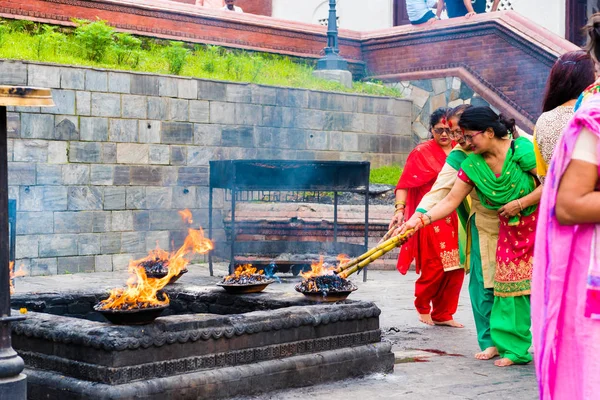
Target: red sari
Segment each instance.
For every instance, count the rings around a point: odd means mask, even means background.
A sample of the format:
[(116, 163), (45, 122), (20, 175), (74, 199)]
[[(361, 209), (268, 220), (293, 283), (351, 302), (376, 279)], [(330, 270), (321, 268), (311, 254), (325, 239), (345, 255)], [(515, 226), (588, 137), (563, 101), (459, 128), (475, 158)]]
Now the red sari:
[[(421, 274), (415, 285), (415, 305), (420, 314), (429, 314), (433, 304), (432, 319), (437, 322), (443, 322), (451, 319), (456, 310), (461, 287), (464, 277), (464, 272), (460, 263), (458, 241), (458, 216), (454, 211), (451, 215), (420, 230), (405, 244), (400, 249), (397, 266), (399, 272), (405, 275), (414, 259), (416, 266), (416, 272)], [(425, 194), (430, 191), (445, 162), (447, 156), (442, 148), (434, 140), (430, 140), (417, 146), (409, 155), (404, 170), (396, 188), (407, 190), (408, 194), (406, 200), (405, 213), (407, 217), (414, 214), (417, 206)]]

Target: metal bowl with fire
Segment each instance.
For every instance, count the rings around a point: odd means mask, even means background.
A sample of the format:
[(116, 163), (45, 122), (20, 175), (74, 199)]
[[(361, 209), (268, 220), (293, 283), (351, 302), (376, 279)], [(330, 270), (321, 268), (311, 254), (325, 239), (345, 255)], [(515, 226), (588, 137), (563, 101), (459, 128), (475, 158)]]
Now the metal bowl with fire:
[[(135, 325), (147, 324), (153, 321), (168, 307), (170, 302), (168, 296), (161, 290), (176, 277), (181, 276), (186, 271), (190, 256), (197, 254), (204, 254), (213, 249), (212, 241), (204, 237), (203, 230), (190, 228), (183, 244), (177, 251), (170, 253), (160, 249), (151, 250), (149, 255), (143, 259), (131, 261), (128, 269), (130, 276), (127, 281), (127, 287), (112, 289), (108, 298), (95, 305), (94, 309), (104, 315), (107, 320), (114, 324)], [(148, 265), (155, 263), (157, 259), (161, 261), (161, 265), (167, 266), (166, 273), (160, 278), (147, 273)], [(187, 221), (191, 224), (191, 218)]]
[(333, 302), (345, 300), (352, 292), (358, 289), (355, 284), (347, 279), (352, 274), (364, 268), (372, 262), (396, 247), (405, 243), (412, 232), (410, 231), (401, 236), (396, 236), (382, 242), (375, 247), (354, 259), (350, 259), (346, 256), (342, 255), (338, 256), (338, 267), (330, 265), (323, 262), (323, 258), (317, 263), (313, 263), (310, 271), (301, 274), (304, 279), (295, 286), (295, 290), (305, 295), (307, 299), (314, 301), (325, 302)]
[(263, 270), (258, 270), (250, 264), (245, 264), (237, 267), (233, 274), (225, 276), (221, 282), (216, 284), (230, 293), (234, 294), (255, 293), (260, 292), (266, 288), (270, 284), (274, 282), (275, 280), (265, 275)]

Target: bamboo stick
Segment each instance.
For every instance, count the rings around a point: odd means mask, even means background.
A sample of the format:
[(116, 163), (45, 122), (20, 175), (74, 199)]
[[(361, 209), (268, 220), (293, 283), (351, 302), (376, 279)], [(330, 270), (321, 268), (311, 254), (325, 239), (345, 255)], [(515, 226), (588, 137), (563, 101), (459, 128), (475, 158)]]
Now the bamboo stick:
[(361, 255), (355, 258), (344, 264), (337, 267), (333, 272), (337, 274), (359, 263), (372, 255), (378, 251), (387, 247), (393, 244), (395, 247), (410, 234), (412, 233), (412, 230), (409, 230), (402, 235), (395, 236), (380, 244)]
[(361, 269), (362, 269), (380, 257), (397, 247), (397, 243), (394, 243), (384, 248), (379, 250), (367, 258), (350, 268), (343, 271), (339, 274), (340, 277), (345, 278)]
[(386, 233), (378, 243), (379, 244), (380, 244), (386, 241), (391, 237), (393, 233), (397, 228), (398, 227), (395, 223)]

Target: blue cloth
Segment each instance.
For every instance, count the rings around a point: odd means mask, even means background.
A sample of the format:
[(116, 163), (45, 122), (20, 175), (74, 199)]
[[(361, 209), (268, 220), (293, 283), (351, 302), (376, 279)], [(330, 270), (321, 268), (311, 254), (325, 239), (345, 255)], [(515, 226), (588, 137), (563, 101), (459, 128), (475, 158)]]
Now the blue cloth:
[[(446, 0), (447, 13), (449, 18), (460, 17), (465, 16), (468, 12), (463, 0)], [(472, 5), (473, 9), (476, 13), (484, 13), (486, 9), (486, 0), (471, 0)]]

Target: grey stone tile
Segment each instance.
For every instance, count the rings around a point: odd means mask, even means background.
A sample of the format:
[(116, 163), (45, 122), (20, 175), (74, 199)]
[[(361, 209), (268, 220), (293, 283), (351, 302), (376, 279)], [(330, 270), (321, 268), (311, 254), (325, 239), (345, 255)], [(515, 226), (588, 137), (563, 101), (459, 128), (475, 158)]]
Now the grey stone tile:
[(42, 276), (57, 275), (57, 258), (39, 258), (30, 260), (30, 276)]
[(122, 97), (122, 117), (126, 118), (130, 118), (145, 119), (147, 116), (147, 97), (143, 96), (133, 95), (128, 95), (124, 94)]
[(227, 83), (226, 94), (227, 101), (237, 103), (252, 103), (252, 98), (251, 87), (247, 84)]
[(179, 167), (178, 172), (178, 177), (177, 184), (182, 186), (195, 185), (208, 185), (208, 167)]
[(127, 187), (126, 190), (126, 209), (132, 209), (136, 210), (141, 209), (147, 209), (146, 200), (146, 187)]
[(194, 124), (194, 144), (198, 145), (209, 146), (221, 146), (221, 132), (222, 126), (214, 124)]
[(278, 88), (277, 90), (276, 105), (285, 107), (304, 108), (308, 108), (309, 96), (309, 91), (300, 89), (282, 88)]
[(208, 100), (225, 101), (227, 96), (226, 90), (227, 88), (227, 84), (213, 81), (205, 80), (197, 80), (198, 90), (198, 99)]
[(45, 114), (37, 114), (21, 113), (21, 138), (28, 138), (54, 139), (54, 116)]
[(91, 212), (92, 216), (93, 224), (92, 228), (94, 233), (103, 232), (107, 232), (111, 231), (112, 227), (111, 221), (112, 213), (108, 211), (95, 211)]
[(148, 164), (149, 160), (149, 144), (124, 143), (117, 143), (117, 163), (122, 164)]
[(114, 165), (102, 165), (95, 164), (91, 165), (90, 178), (92, 185), (106, 186), (113, 185), (114, 177)]
[(55, 119), (54, 138), (60, 140), (79, 140), (79, 129), (78, 127), (79, 121), (78, 117), (72, 116), (56, 115)]
[(67, 148), (68, 142), (64, 141), (51, 141), (48, 145), (48, 164), (64, 164), (68, 162)]
[(61, 88), (66, 89), (85, 90), (85, 70), (73, 68), (62, 67), (60, 72), (61, 84)]
[(307, 141), (307, 149), (312, 150), (328, 150), (329, 145), (328, 140), (328, 133), (323, 131), (312, 131), (308, 134)]
[(235, 104), (233, 103), (220, 102), (216, 101), (211, 101), (209, 107), (210, 123), (215, 124), (235, 124)]
[(121, 95), (118, 94), (102, 93), (93, 92), (91, 95), (91, 109), (92, 115), (100, 117), (121, 117)]
[(207, 101), (194, 100), (190, 100), (189, 105), (189, 121), (194, 122), (199, 122), (204, 123), (209, 122), (209, 102)]
[(282, 125), (283, 110), (281, 107), (271, 106), (264, 106), (262, 109), (262, 122), (260, 125), (267, 127), (281, 127)]
[(103, 163), (110, 164), (115, 164), (116, 162), (116, 144), (114, 143), (104, 143), (103, 146), (102, 153), (102, 157)]
[(146, 247), (145, 251), (150, 251), (158, 247), (162, 249), (170, 249), (169, 231), (152, 231), (146, 233)]
[(17, 235), (47, 234), (53, 233), (54, 226), (53, 225), (53, 212), (17, 212)]
[(161, 139), (161, 121), (147, 120), (138, 120), (139, 142), (142, 143), (160, 143)]
[(19, 138), (21, 134), (21, 120), (20, 113), (10, 113), (10, 111), (7, 115), (7, 138)]
[(42, 140), (18, 140), (14, 142), (13, 155), (13, 160), (16, 162), (33, 162), (46, 163), (48, 159), (48, 141)]
[(63, 211), (67, 210), (68, 205), (67, 201), (68, 193), (67, 187), (61, 186), (52, 187), (48, 185), (47, 187), (43, 187), (42, 200), (43, 209), (46, 211)]
[(168, 165), (170, 160), (170, 147), (167, 145), (161, 145), (155, 144), (157, 145), (149, 145), (149, 164), (155, 164)]
[(39, 186), (19, 186), (18, 211), (44, 211), (43, 202), (43, 188)]
[(149, 210), (170, 209), (172, 204), (171, 197), (171, 188), (167, 187), (146, 187), (146, 205)]
[(107, 187), (104, 191), (104, 201), (103, 206), (105, 210), (122, 210), (126, 208), (126, 187)]
[(52, 91), (52, 95), (55, 105), (56, 106), (51, 107), (47, 107), (42, 108), (42, 112), (45, 113), (57, 114), (74, 115), (76, 110), (75, 105), (75, 91), (71, 90), (60, 90), (56, 89)]
[(54, 212), (54, 233), (92, 233), (92, 219), (88, 212), (70, 211), (72, 212)]
[(115, 93), (130, 93), (131, 87), (131, 75), (127, 73), (109, 72), (108, 75), (108, 91)]
[(178, 186), (178, 187), (169, 188), (172, 189), (172, 207), (176, 209), (188, 209), (195, 208), (197, 204), (196, 187), (192, 186), (188, 186), (184, 187)]
[(10, 162), (8, 165), (8, 185), (34, 185), (36, 182), (36, 168), (35, 164), (27, 163), (22, 163)]
[(138, 142), (138, 121), (134, 120), (122, 119), (111, 119), (109, 122), (109, 140), (115, 142)]
[(176, 78), (168, 77), (164, 77), (160, 76), (158, 82), (159, 86), (159, 90), (158, 95), (162, 97), (178, 97), (178, 81)]
[(91, 115), (91, 93), (83, 91), (76, 91), (76, 115), (81, 116), (87, 116)]
[(168, 120), (177, 121), (189, 121), (189, 100), (171, 98), (167, 100), (169, 104)]
[(138, 232), (143, 231), (149, 231), (149, 219), (150, 211), (144, 210), (139, 211), (133, 211), (133, 221), (134, 231)]
[(154, 96), (159, 96), (159, 80), (157, 76), (150, 75), (132, 74), (131, 79), (130, 90), (132, 94), (136, 94)]
[(101, 243), (99, 239), (99, 235), (95, 234), (81, 234), (78, 238), (78, 254), (83, 256), (84, 255), (96, 255), (101, 254)]
[(131, 167), (127, 166), (120, 166), (116, 165), (115, 168), (114, 181), (114, 185), (129, 185), (131, 180)]
[(133, 185), (147, 185), (154, 186), (162, 184), (162, 176), (163, 178), (162, 169), (165, 167), (153, 166), (132, 166), (131, 168), (130, 183)]
[(254, 129), (251, 127), (224, 127), (222, 131), (222, 145), (228, 147), (252, 147), (254, 142)]
[(112, 265), (113, 259), (111, 255), (96, 255), (95, 258), (95, 272), (111, 272), (112, 270)]
[(184, 99), (196, 99), (198, 92), (198, 82), (194, 79), (177, 79), (177, 97)]
[(193, 130), (193, 124), (189, 123), (175, 122), (163, 122), (161, 125), (161, 142), (167, 144), (192, 144), (194, 139)]
[(148, 105), (148, 109), (147, 118), (154, 120), (158, 120), (163, 121), (168, 119), (168, 99), (159, 97), (148, 97), (147, 99)]
[(163, 230), (179, 230), (187, 228), (186, 224), (182, 221), (180, 216), (178, 214), (177, 210), (158, 210), (150, 213), (150, 230), (154, 231)]
[(41, 164), (37, 164), (36, 169), (36, 184), (41, 185), (62, 185), (62, 166), (58, 165)]
[(260, 105), (250, 104), (235, 104), (235, 116), (234, 123), (237, 125), (260, 125), (262, 122), (262, 108)]
[(133, 211), (112, 211), (112, 231), (117, 232), (133, 231)]
[(145, 232), (123, 232), (121, 242), (121, 252), (126, 253), (146, 252), (146, 236)]
[(263, 86), (254, 86), (251, 88), (252, 104), (273, 105), (277, 105), (277, 91), (281, 89)]
[(28, 86), (39, 87), (52, 88), (50, 89), (60, 88), (60, 73), (61, 69), (60, 67), (41, 65), (27, 64), (28, 76)]
[(102, 162), (102, 143), (96, 142), (70, 142), (69, 154), (69, 162), (74, 163), (98, 163)]
[(27, 74), (27, 65), (19, 61), (3, 60), (0, 64), (0, 84), (5, 85), (27, 85), (28, 81)]
[(183, 146), (170, 146), (170, 164), (173, 165), (185, 165), (186, 163), (187, 155), (186, 157), (187, 151), (187, 147)]
[(108, 92), (108, 74), (106, 71), (86, 70), (85, 77), (85, 88), (87, 91), (104, 92)]
[(83, 141), (87, 141), (104, 142), (108, 140), (108, 118), (84, 117), (80, 117), (80, 139)]
[(74, 257), (58, 257), (58, 274), (69, 274), (83, 272), (94, 272), (95, 266), (95, 258), (92, 256), (78, 256)]
[(88, 186), (80, 187), (75, 186), (68, 189), (68, 210), (102, 210), (103, 189), (99, 187)]
[(33, 258), (37, 258), (39, 255), (39, 238), (34, 235), (27, 235), (23, 236), (17, 236), (15, 242), (15, 259)]
[(119, 253), (121, 248), (121, 232), (110, 232), (100, 235), (101, 249), (101, 254), (112, 254)]
[(214, 148), (212, 147), (188, 146), (187, 151), (187, 160), (186, 164), (190, 166), (198, 166), (202, 165), (207, 166), (209, 165), (209, 161), (217, 159), (220, 149)]

